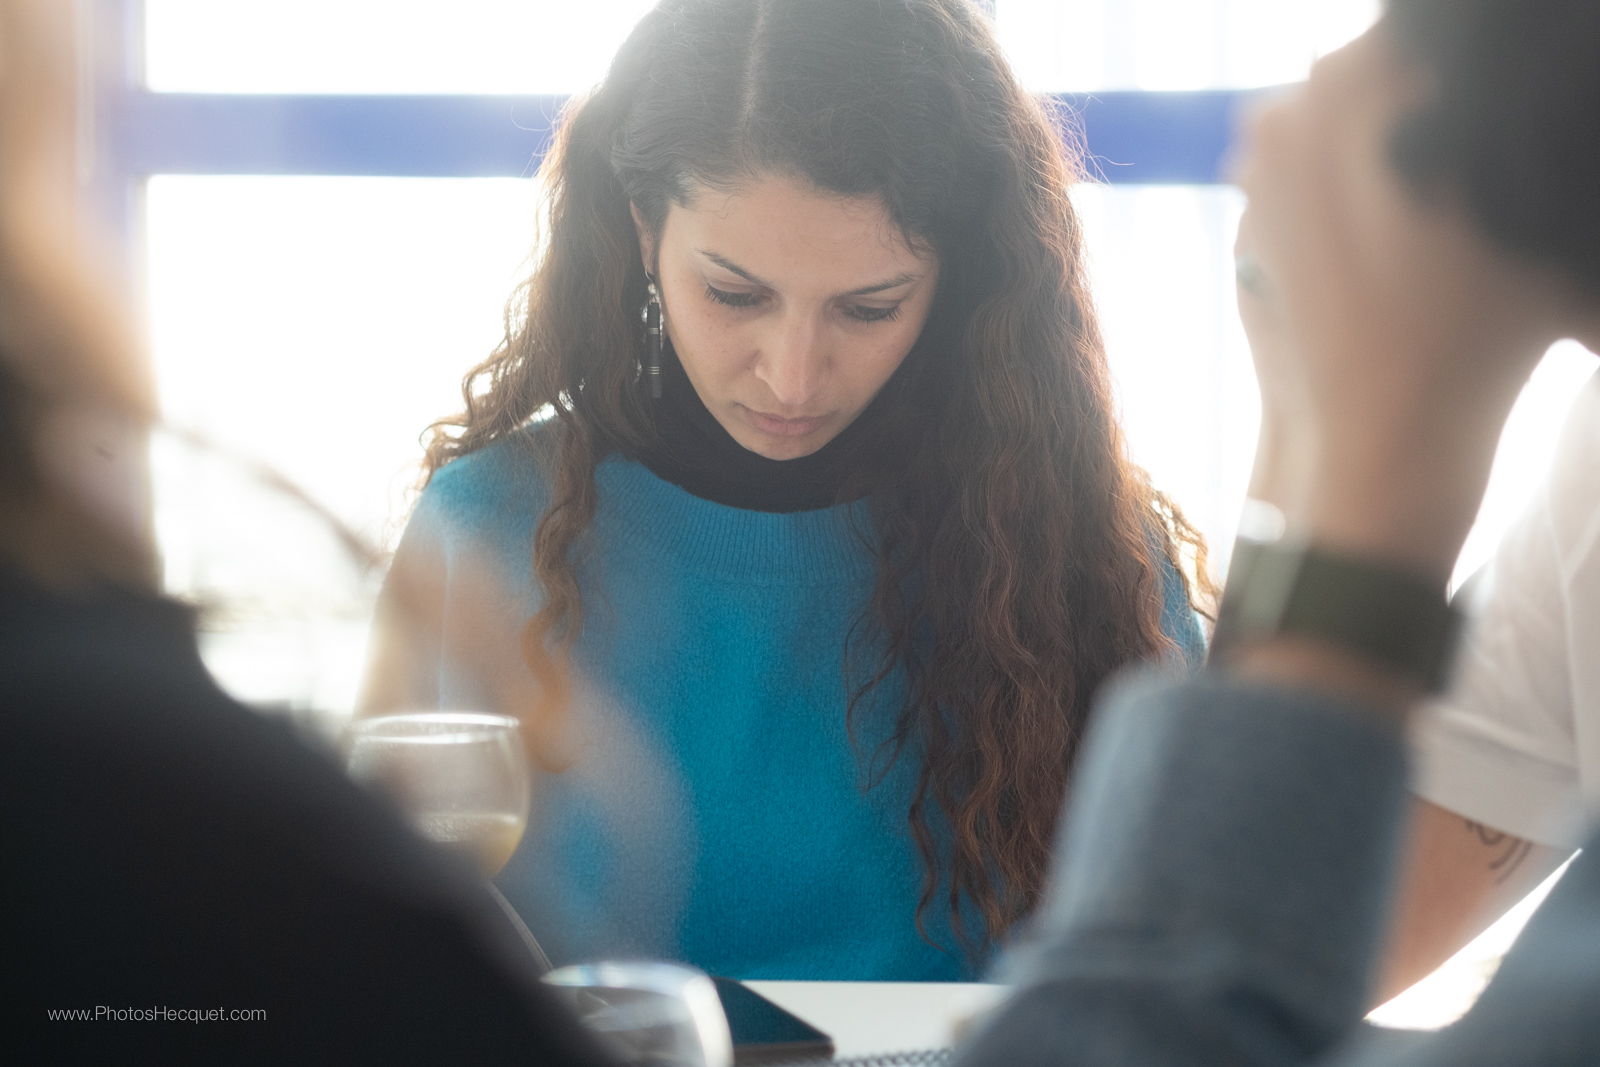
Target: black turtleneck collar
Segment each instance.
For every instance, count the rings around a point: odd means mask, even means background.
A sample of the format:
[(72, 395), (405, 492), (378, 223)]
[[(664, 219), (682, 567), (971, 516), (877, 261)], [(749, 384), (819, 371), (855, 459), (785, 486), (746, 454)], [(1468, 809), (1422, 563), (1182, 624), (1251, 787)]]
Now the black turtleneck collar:
[(745, 449), (727, 432), (705, 406), (670, 347), (665, 345), (662, 355), (662, 397), (653, 402), (658, 442), (638, 458), (652, 473), (698, 497), (727, 506), (756, 511), (786, 513), (820, 509), (844, 502), (847, 479), (861, 467), (882, 415), (876, 401), (849, 426), (816, 453), (791, 460), (773, 460)]

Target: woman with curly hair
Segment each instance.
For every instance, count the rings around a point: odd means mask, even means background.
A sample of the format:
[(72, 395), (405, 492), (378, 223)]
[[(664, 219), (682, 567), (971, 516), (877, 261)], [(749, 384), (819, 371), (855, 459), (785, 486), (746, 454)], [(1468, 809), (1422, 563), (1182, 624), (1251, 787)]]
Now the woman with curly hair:
[(1179, 562), (1205, 563), (1200, 537), (1127, 459), (1082, 264), (1082, 235), (1067, 194), (1075, 164), (1048, 115), (1017, 84), (983, 15), (967, 0), (663, 0), (630, 34), (600, 87), (569, 110), (545, 164), (546, 236), (499, 349), (467, 377), (465, 413), (434, 428), (427, 486), (396, 556), (369, 673), (366, 709), (487, 703), (520, 715), (542, 767), (534, 826), (498, 880), (558, 959), (622, 952), (672, 956), (736, 977), (929, 980), (969, 976), (1037, 898), (1066, 781), (1095, 688), (1130, 660), (1198, 661), (1204, 645)]

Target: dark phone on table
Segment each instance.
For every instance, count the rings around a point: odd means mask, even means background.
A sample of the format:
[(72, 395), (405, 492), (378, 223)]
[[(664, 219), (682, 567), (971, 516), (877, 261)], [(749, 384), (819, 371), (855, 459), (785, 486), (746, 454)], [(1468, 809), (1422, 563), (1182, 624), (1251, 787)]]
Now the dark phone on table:
[(734, 1047), (735, 1067), (753, 1067), (804, 1058), (832, 1058), (835, 1046), (829, 1036), (735, 980), (718, 977), (713, 980), (727, 1017)]

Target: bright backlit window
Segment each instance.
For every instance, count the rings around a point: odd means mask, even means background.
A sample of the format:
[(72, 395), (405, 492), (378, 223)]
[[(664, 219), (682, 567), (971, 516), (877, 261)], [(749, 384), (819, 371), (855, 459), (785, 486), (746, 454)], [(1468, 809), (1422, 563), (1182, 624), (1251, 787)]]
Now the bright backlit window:
[(503, 334), (503, 310), (532, 244), (534, 183), (516, 179), (426, 179), (334, 177), (156, 176), (147, 193), (150, 314), (156, 374), (166, 417), (272, 464), (368, 538), (383, 540), (417, 473), (418, 437), (430, 421), (459, 408), (462, 374), (489, 353)]
[[(460, 380), (502, 337), (502, 310), (528, 255), (535, 209), (533, 184), (527, 180), (156, 175), (146, 185), (144, 229), (153, 363), (167, 420), (214, 443), (204, 449), (166, 435), (152, 447), (156, 521), (170, 591), (214, 604), (201, 633), (207, 663), (228, 689), (261, 706), (328, 713), (324, 728), (352, 710), (375, 583), (314, 512), (267, 488), (235, 454), (267, 465), (307, 492), (360, 540), (392, 547), (411, 498), (427, 424), (460, 408)], [(144, 80), (155, 92), (227, 94), (571, 94), (593, 86), (650, 0), (145, 0)], [(1243, 197), (1229, 186), (1081, 185), (1073, 195), (1086, 227), (1091, 276), (1131, 451), (1210, 538), (1217, 567), (1225, 565), (1254, 447), (1260, 404), (1234, 303), (1232, 245)], [(1266, 87), (1304, 78), (1313, 60), (1362, 32), (1376, 18), (1379, 0), (996, 0), (996, 29), (1023, 83), (1036, 92), (1172, 91)], [(1537, 486), (1553, 451), (1564, 411), (1595, 365), (1591, 354), (1570, 343), (1554, 347), (1531, 379), (1506, 429), (1484, 506), (1458, 566), (1458, 578), (1476, 570)], [(1396, 1001), (1387, 1022), (1441, 1021), (1471, 998), (1479, 972), (1455, 969), (1425, 1007)]]
[(996, 28), (1022, 82), (1036, 91), (1177, 90), (1256, 87), (1302, 80), (1315, 58), (1340, 46), (1366, 29), (1378, 16), (1379, 0), (997, 0)]
[[(389, 546), (403, 521), (428, 422), (458, 409), (460, 379), (502, 335), (501, 313), (529, 249), (534, 208), (532, 182), (512, 179), (155, 176), (148, 184), (146, 226), (152, 343), (159, 388), (169, 419), (282, 471), (363, 537)], [(1074, 194), (1086, 226), (1091, 272), (1131, 451), (1207, 534), (1223, 566), (1247, 477), (1259, 415), (1253, 375), (1234, 307), (1231, 245), (1243, 198), (1227, 186), (1085, 185)], [(146, 79), (154, 90), (217, 93), (572, 93), (598, 81), (617, 45), (649, 5), (645, 0), (146, 0)], [(1262, 86), (1302, 78), (1314, 59), (1365, 29), (1378, 12), (1375, 0), (997, 0), (997, 29), (1024, 82), (1038, 91), (1174, 90)], [(221, 573), (234, 585), (279, 586), (286, 569), (260, 563), (301, 543), (294, 535), (277, 537), (270, 507), (255, 521), (222, 527), (191, 521), (203, 501), (217, 502), (216, 477), (177, 455), (156, 454), (158, 517), (172, 590), (199, 595)], [(1541, 366), (1511, 421), (1479, 523), (1462, 557), (1462, 574), (1482, 563), (1547, 466), (1562, 412), (1593, 363), (1577, 346), (1561, 346)], [(364, 623), (351, 598), (327, 595), (350, 652), (309, 669), (250, 666), (249, 642), (235, 639), (213, 664), (243, 696), (288, 706), (350, 707)], [(326, 589), (342, 588), (335, 555), (302, 549), (299, 574), (326, 571)]]
[(583, 91), (601, 79), (614, 51), (653, 0), (335, 0), (146, 0), (146, 82), (157, 91), (226, 93), (537, 94)]
[[(265, 463), (311, 495), (366, 542), (392, 546), (419, 472), (420, 435), (431, 421), (460, 409), (461, 376), (501, 338), (503, 309), (532, 243), (534, 183), (515, 179), (157, 176), (147, 184), (148, 280), (154, 364), (164, 415), (171, 424), (202, 435), (225, 451)], [(157, 526), (169, 591), (223, 606), (201, 633), (208, 664), (230, 690), (249, 701), (338, 717), (354, 707), (373, 589), (354, 569), (355, 561), (308, 515), (250, 481), (239, 468), (169, 447), (154, 452)]]

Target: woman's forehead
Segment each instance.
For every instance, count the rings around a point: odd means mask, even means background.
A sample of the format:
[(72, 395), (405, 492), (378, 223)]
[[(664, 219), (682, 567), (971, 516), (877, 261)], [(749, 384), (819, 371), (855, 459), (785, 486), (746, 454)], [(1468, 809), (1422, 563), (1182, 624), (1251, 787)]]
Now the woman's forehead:
[(841, 276), (839, 282), (849, 289), (874, 285), (900, 275), (924, 273), (936, 260), (930, 252), (910, 247), (880, 197), (846, 197), (785, 176), (762, 176), (729, 189), (700, 188), (688, 203), (670, 209), (663, 240), (686, 242), (694, 252), (722, 265), (735, 264), (745, 273), (773, 279), (801, 268), (826, 269)]

